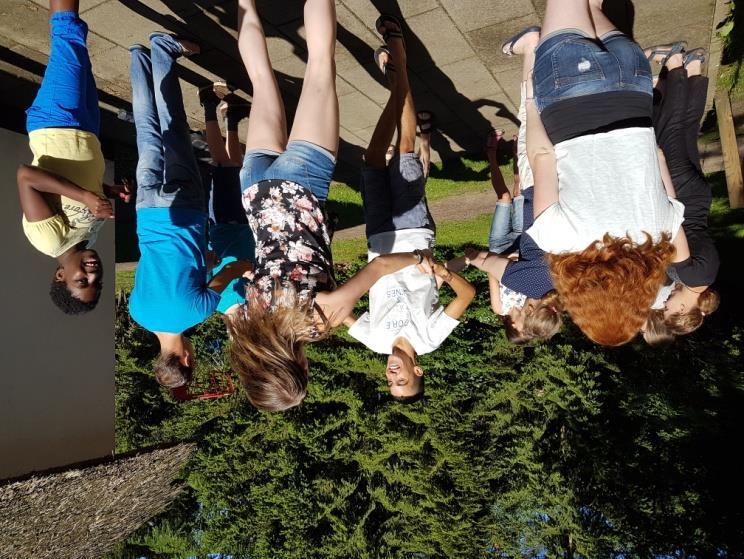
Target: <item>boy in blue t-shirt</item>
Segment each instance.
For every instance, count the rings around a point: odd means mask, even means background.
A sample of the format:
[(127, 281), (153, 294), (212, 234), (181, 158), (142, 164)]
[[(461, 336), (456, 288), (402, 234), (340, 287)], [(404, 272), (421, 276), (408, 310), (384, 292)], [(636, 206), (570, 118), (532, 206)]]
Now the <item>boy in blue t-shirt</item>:
[(151, 48), (149, 52), (141, 45), (131, 46), (131, 81), (133, 89), (133, 107), (139, 156), (137, 168), (137, 231), (141, 255), (129, 304), (130, 313), (135, 322), (156, 334), (162, 351), (155, 365), (155, 376), (160, 384), (170, 388), (181, 386), (189, 381), (193, 365), (193, 348), (183, 333), (204, 320), (216, 310), (221, 292), (228, 283), (245, 271), (243, 262), (232, 262), (208, 283), (205, 194), (192, 148), (182, 95), (175, 68), (176, 59), (180, 56), (199, 53), (199, 45), (161, 33), (150, 35)]

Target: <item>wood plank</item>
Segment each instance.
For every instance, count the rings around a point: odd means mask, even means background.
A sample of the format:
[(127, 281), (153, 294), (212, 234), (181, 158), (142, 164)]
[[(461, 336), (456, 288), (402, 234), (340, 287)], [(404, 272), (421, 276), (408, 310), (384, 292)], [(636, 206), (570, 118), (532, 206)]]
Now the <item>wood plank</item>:
[(735, 208), (744, 207), (744, 179), (742, 175), (742, 164), (739, 154), (730, 100), (728, 93), (719, 91), (716, 95), (715, 103), (722, 149), (730, 207)]

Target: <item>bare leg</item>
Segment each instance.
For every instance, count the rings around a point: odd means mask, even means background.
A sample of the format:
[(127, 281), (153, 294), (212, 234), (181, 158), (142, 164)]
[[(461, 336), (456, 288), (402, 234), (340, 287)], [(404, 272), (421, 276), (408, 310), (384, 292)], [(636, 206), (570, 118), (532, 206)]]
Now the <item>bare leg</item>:
[(282, 153), (286, 149), (287, 139), (287, 128), (285, 111), (278, 85), (270, 61), (265, 38), (260, 20), (255, 7), (255, 0), (239, 0), (238, 23), (239, 36), (238, 45), (241, 56), (253, 86), (253, 101), (251, 109), (251, 119), (246, 140), (246, 149), (267, 149)]
[(240, 144), (238, 132), (228, 129), (226, 133), (226, 146), (227, 156), (231, 164), (241, 165), (243, 158), (243, 152)]
[(64, 12), (71, 11), (77, 13), (79, 12), (79, 0), (50, 0), (49, 5), (49, 11), (53, 13), (58, 12)]
[(594, 25), (590, 11), (589, 0), (548, 0), (542, 27), (542, 35), (544, 36), (554, 32), (566, 29), (578, 29), (585, 33), (591, 37), (596, 37)]
[(216, 164), (222, 165), (230, 161), (226, 150), (218, 122), (214, 120), (210, 120), (205, 123), (206, 129), (206, 137), (211, 157)]
[(415, 152), (416, 134), (416, 111), (411, 92), (407, 71), (407, 57), (402, 39), (398, 38), (391, 38), (388, 45), (394, 59), (398, 73), (396, 84), (394, 89), (395, 93), (397, 114), (396, 115), (398, 135), (396, 142), (396, 148), (400, 154), (411, 153)]
[(512, 163), (513, 177), (512, 196), (514, 197), (518, 196), (521, 192), (521, 184), (519, 172), (518, 157), (518, 136), (514, 135), (512, 140), (513, 144), (512, 155)]
[(304, 21), (307, 35), (308, 61), (304, 77), (302, 90), (289, 140), (303, 140), (324, 148), (334, 154), (337, 154), (339, 137), (339, 109), (336, 88), (335, 48), (336, 38), (336, 13), (334, 0), (305, 0)]
[(612, 31), (618, 30), (617, 28), (607, 17), (603, 12), (602, 9), (603, 0), (590, 0), (590, 8), (596, 34), (600, 38)]
[(499, 199), (499, 202), (507, 203), (511, 203), (512, 199), (512, 195), (509, 191), (499, 167), (498, 158), (498, 149), (495, 148), (486, 150), (489, 163), (491, 180), (492, 186)]
[[(388, 160), (387, 153), (394, 135), (397, 123), (397, 102), (396, 93), (397, 73), (393, 71), (387, 70), (388, 81), (391, 89), (389, 99), (378, 121), (365, 154), (365, 163), (367, 167), (378, 169), (385, 169)], [(384, 62), (387, 55), (381, 55)]]

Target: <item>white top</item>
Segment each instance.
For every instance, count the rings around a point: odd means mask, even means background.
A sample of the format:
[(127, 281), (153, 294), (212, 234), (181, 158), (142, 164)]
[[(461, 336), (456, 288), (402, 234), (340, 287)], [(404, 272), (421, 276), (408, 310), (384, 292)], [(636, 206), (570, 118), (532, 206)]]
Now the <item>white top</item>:
[(665, 305), (676, 285), (673, 281), (669, 283), (661, 286), (658, 291), (656, 298), (651, 307), (652, 310), (661, 310), (665, 308)]
[[(394, 340), (399, 337), (405, 337), (419, 355), (433, 351), (443, 342), (460, 322), (444, 313), (444, 307), (439, 304), (438, 293), (435, 277), (419, 272), (414, 264), (391, 274), (385, 275), (376, 282), (369, 291), (369, 311), (360, 316), (349, 330), (349, 334), (377, 353), (391, 354)], [(427, 229), (408, 229), (374, 235), (369, 238), (369, 260), (380, 254), (406, 252), (433, 247), (435, 234)]]
[(513, 308), (522, 309), (526, 303), (527, 297), (526, 295), (515, 291), (500, 283), (499, 291), (501, 306), (501, 311), (500, 316), (506, 316)]
[(653, 128), (627, 128), (609, 132), (579, 137), (556, 144), (555, 149), (559, 186), (559, 201), (547, 208), (527, 231), (541, 249), (551, 253), (580, 252), (608, 233), (614, 237), (628, 237), (638, 244), (646, 241), (645, 232), (649, 233), (656, 243), (664, 232), (675, 238), (683, 221), (684, 205), (666, 194), (661, 176)]

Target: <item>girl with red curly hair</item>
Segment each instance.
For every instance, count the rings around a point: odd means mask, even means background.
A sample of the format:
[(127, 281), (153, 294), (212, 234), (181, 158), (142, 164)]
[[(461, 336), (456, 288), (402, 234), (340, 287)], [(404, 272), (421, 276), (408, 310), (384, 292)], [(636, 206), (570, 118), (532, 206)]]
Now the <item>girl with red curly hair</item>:
[(546, 254), (554, 284), (566, 311), (589, 338), (602, 345), (617, 346), (632, 340), (643, 326), (667, 268), (674, 258), (684, 260), (689, 255), (682, 226), (684, 206), (675, 200), (672, 183), (660, 162), (652, 125), (652, 81), (649, 63), (640, 47), (620, 31), (601, 12), (601, 0), (548, 0), (543, 28), (530, 28), (503, 45), (504, 54), (520, 54), (535, 49), (532, 89), (527, 98), (527, 150), (535, 181), (534, 205), (535, 223), (526, 231)]

